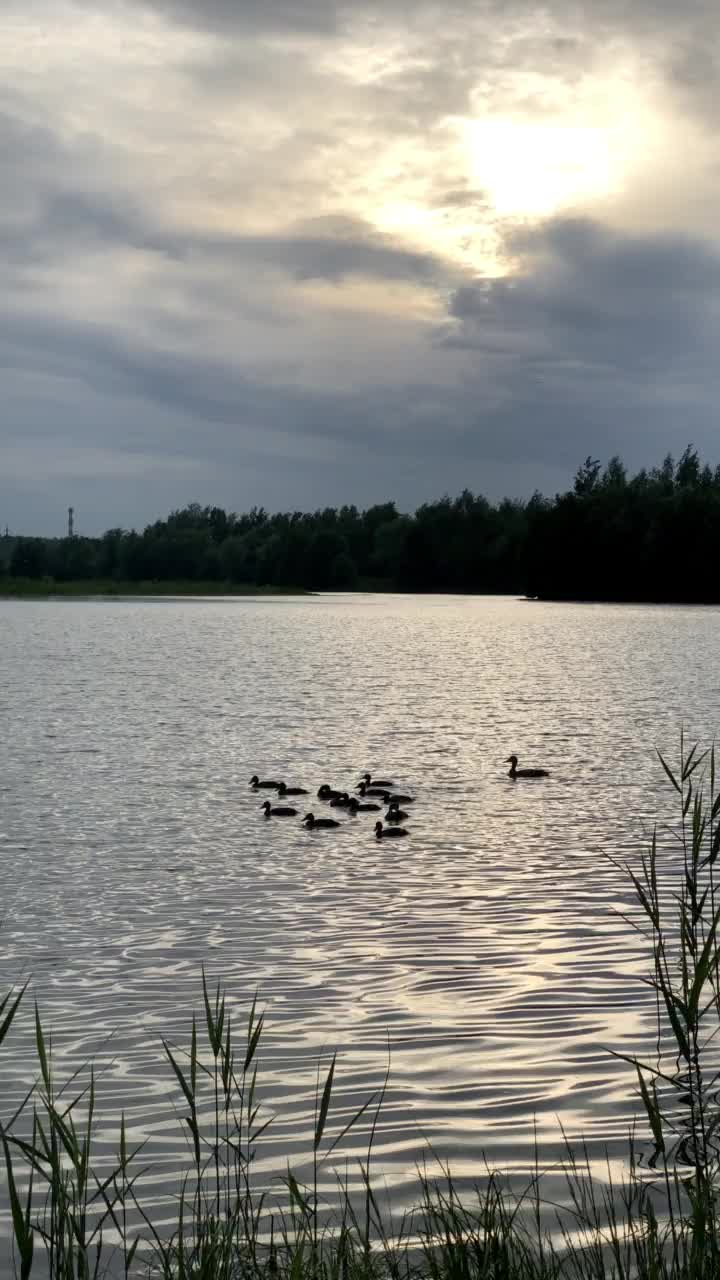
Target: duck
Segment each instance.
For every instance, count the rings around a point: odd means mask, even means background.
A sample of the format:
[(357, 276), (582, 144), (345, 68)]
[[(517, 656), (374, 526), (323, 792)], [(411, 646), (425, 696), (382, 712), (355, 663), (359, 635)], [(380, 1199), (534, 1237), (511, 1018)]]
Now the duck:
[(330, 818), (315, 818), (314, 813), (307, 813), (301, 822), (309, 829), (322, 828), (335, 828), (341, 825), (337, 820)]
[(385, 822), (397, 822), (405, 820), (409, 817), (408, 813), (400, 809), (396, 802), (389, 807), (385, 817)]
[(513, 779), (520, 778), (536, 778), (550, 776), (547, 770), (540, 768), (518, 769), (517, 766), (518, 759), (517, 755), (512, 754), (505, 760), (511, 764), (511, 768), (508, 772), (508, 776)]
[(377, 796), (385, 799), (388, 794), (387, 790), (383, 787), (368, 786), (365, 782), (361, 782), (357, 789), (362, 797), (369, 796)]
[(250, 784), (253, 789), (271, 789), (278, 790), (281, 785), (279, 782), (272, 780), (260, 780), (257, 775), (253, 775), (250, 781)]
[(343, 792), (336, 796), (330, 803), (332, 807), (345, 807), (349, 806), (350, 798), (347, 792)]
[(266, 818), (275, 817), (290, 817), (297, 816), (298, 810), (289, 806), (278, 806), (272, 807), (270, 802), (267, 801), (261, 806)]
[(383, 828), (382, 822), (378, 821), (375, 825), (375, 834), (377, 839), (389, 838), (405, 837), (408, 833), (406, 829), (401, 827), (389, 827)]
[(387, 788), (392, 789), (395, 785), (392, 781), (376, 779), (372, 778), (370, 773), (365, 773), (362, 777), (361, 781), (365, 783), (368, 786)]
[(348, 804), (348, 810), (350, 814), (354, 815), (361, 812), (380, 812), (381, 806), (373, 802), (368, 802), (364, 803), (360, 801), (355, 797), (351, 797)]
[(317, 797), (323, 800), (333, 800), (345, 794), (337, 790), (330, 788), (328, 784), (322, 784), (317, 793)]
[(289, 787), (283, 782), (278, 785), (278, 792), (279, 796), (297, 796), (309, 794), (307, 790), (299, 787)]
[(390, 808), (397, 806), (399, 807), (401, 804), (414, 803), (414, 797), (402, 794), (392, 794), (386, 793), (385, 798)]

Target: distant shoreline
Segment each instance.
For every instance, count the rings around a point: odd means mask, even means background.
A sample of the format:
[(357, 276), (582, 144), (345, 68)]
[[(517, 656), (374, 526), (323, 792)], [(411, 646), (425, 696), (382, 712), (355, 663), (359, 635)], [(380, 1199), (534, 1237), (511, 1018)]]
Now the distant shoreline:
[[(318, 591), (296, 587), (188, 580), (131, 582), (94, 579), (59, 582), (36, 579), (0, 578), (0, 600), (103, 599), (139, 599), (185, 597), (233, 597), (242, 598), (265, 597), (318, 597)], [(503, 592), (489, 592), (452, 590), (409, 591), (375, 582), (339, 589), (345, 595), (359, 594), (441, 596), (447, 595), (480, 598), (498, 595), (514, 599), (521, 603), (674, 607), (718, 607), (719, 602), (714, 600), (650, 599), (635, 598), (629, 599), (606, 597), (590, 598), (586, 597), (519, 595), (509, 589)]]
[(181, 596), (312, 596), (313, 592), (300, 588), (185, 580), (171, 581), (144, 581), (136, 582), (88, 579), (62, 582), (43, 580), (0, 578), (0, 599), (102, 598), (164, 597)]

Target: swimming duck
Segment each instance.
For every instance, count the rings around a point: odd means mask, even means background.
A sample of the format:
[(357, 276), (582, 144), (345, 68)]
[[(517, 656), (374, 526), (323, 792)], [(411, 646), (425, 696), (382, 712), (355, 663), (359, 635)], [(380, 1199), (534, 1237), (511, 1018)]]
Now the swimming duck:
[(286, 817), (297, 816), (298, 810), (288, 806), (280, 806), (272, 807), (268, 800), (262, 805), (262, 809), (266, 818), (275, 817)]
[(289, 787), (283, 782), (278, 785), (278, 792), (279, 796), (296, 796), (309, 794), (307, 790), (299, 787)]
[(408, 795), (398, 794), (390, 794), (386, 793), (385, 796), (386, 801), (390, 807), (393, 807), (408, 803), (414, 803), (414, 797)]
[(316, 818), (312, 813), (308, 813), (302, 820), (308, 829), (323, 828), (335, 828), (341, 825), (337, 820), (330, 818)]
[(352, 815), (362, 812), (380, 811), (381, 805), (371, 802), (364, 803), (353, 797), (349, 799), (348, 810)]
[(383, 828), (382, 822), (378, 821), (375, 825), (375, 834), (377, 839), (388, 838), (396, 838), (406, 836), (408, 833), (406, 829), (399, 827)]
[(401, 810), (396, 802), (395, 804), (389, 807), (385, 817), (385, 822), (398, 822), (407, 819), (410, 815), (406, 812)]
[(369, 796), (376, 796), (386, 798), (388, 794), (385, 788), (368, 786), (365, 782), (361, 782), (357, 789), (362, 797)]
[(349, 806), (350, 800), (348, 793), (344, 792), (336, 796), (330, 803), (332, 807), (345, 807)]
[(317, 797), (323, 800), (334, 800), (341, 796), (343, 793), (337, 790), (330, 788), (328, 784), (322, 784), (317, 793)]
[(253, 789), (271, 789), (278, 790), (281, 784), (277, 781), (269, 780), (260, 781), (257, 775), (253, 775), (250, 781), (250, 784)]
[(365, 773), (360, 781), (364, 782), (368, 786), (387, 788), (392, 789), (395, 785), (392, 781), (375, 779), (371, 777), (371, 773)]
[(506, 762), (511, 763), (511, 768), (508, 772), (509, 778), (536, 778), (549, 776), (549, 771), (540, 768), (520, 769), (517, 768), (518, 758), (514, 753), (507, 758)]

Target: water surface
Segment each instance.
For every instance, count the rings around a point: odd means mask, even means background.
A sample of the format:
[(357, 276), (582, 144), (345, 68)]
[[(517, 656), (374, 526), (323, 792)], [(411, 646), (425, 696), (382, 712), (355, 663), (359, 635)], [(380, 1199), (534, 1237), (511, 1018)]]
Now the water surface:
[[(464, 1177), (476, 1176), (482, 1156), (518, 1173), (531, 1166), (536, 1133), (544, 1160), (558, 1155), (561, 1122), (570, 1136), (585, 1135), (592, 1159), (621, 1154), (635, 1105), (631, 1072), (606, 1051), (631, 1052), (645, 1042), (652, 1008), (639, 978), (648, 968), (643, 944), (619, 915), (632, 902), (626, 881), (605, 855), (637, 860), (655, 817), (670, 810), (654, 746), (675, 754), (681, 725), (690, 737), (712, 738), (718, 722), (717, 609), (545, 604), (458, 597), (327, 596), (301, 599), (0, 602), (0, 894), (0, 977), (4, 985), (31, 975), (61, 1073), (92, 1056), (101, 1064), (102, 1139), (113, 1142), (120, 1111), (153, 1157), (145, 1198), (162, 1202), (186, 1152), (176, 1117), (182, 1110), (159, 1040), (187, 1043), (191, 1011), (199, 1007), (201, 965), (226, 984), (239, 1021), (257, 990), (268, 1024), (260, 1057), (261, 1096), (277, 1115), (257, 1165), (262, 1178), (278, 1167), (278, 1152), (300, 1164), (309, 1151), (318, 1059), (339, 1050), (337, 1095), (330, 1123), (337, 1129), (383, 1078), (390, 1057), (390, 1087), (376, 1138), (376, 1157), (398, 1209), (415, 1199), (413, 1168), (428, 1143)], [(322, 781), (351, 788), (364, 770), (387, 774), (417, 797), (407, 841), (377, 844), (370, 815), (344, 821), (337, 832), (307, 833), (296, 822), (264, 821), (247, 781), (255, 771), (315, 790)], [(5, 1115), (31, 1079), (29, 1002), (0, 1060)], [(543, 783), (512, 783), (503, 762), (510, 751), (552, 770)]]

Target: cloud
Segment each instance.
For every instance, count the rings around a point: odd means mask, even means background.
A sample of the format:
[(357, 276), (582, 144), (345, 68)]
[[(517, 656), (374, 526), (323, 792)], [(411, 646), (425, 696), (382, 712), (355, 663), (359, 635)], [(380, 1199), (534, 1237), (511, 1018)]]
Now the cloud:
[(131, 205), (83, 192), (50, 191), (33, 216), (21, 225), (0, 226), (0, 249), (13, 261), (56, 257), (61, 251), (86, 253), (99, 247), (119, 247), (181, 259), (200, 255), (221, 260), (232, 269), (248, 262), (282, 270), (299, 279), (322, 279), (340, 281), (351, 275), (424, 281), (449, 276), (448, 268), (430, 254), (406, 250), (359, 219), (309, 219), (300, 227), (290, 227), (286, 235), (257, 235), (201, 231), (159, 223)]
[(447, 340), (482, 346), (487, 335), (502, 334), (509, 343), (515, 335), (534, 335), (538, 356), (619, 373), (668, 377), (696, 367), (708, 373), (712, 369), (720, 328), (717, 301), (720, 284), (720, 255), (715, 247), (680, 235), (626, 236), (589, 221), (556, 219), (532, 231), (524, 231), (509, 237), (508, 249), (516, 257), (517, 269), (506, 279), (462, 286), (453, 296), (449, 312), (459, 323), (457, 333)]
[(192, 0), (152, 0), (146, 7), (190, 26), (224, 31), (246, 31), (288, 34), (305, 33), (331, 33), (337, 30), (338, 6), (334, 0), (305, 0), (301, 5), (292, 0), (242, 0), (241, 4), (230, 0), (204, 0), (201, 6)]
[[(0, 24), (0, 157), (4, 178), (0, 223), (1, 353), (4, 393), (0, 521), (41, 523), (59, 507), (53, 473), (82, 508), (86, 524), (139, 523), (184, 500), (294, 506), (396, 498), (405, 507), (468, 483), (495, 496), (563, 485), (584, 455), (622, 452), (636, 466), (693, 440), (714, 455), (719, 237), (715, 216), (717, 111), (716, 6), (697, 0), (680, 9), (668, 0), (613, 0), (446, 4), (400, 0), (279, 2), (160, 0), (8, 0)], [(548, 201), (531, 202), (545, 181)]]
[(637, 465), (692, 438), (712, 454), (714, 407), (720, 388), (716, 356), (720, 334), (720, 254), (716, 246), (677, 236), (628, 236), (589, 221), (559, 220), (509, 238), (517, 267), (510, 278), (463, 284), (453, 295), (449, 309), (455, 325), (440, 341), (476, 354), (499, 401), (496, 422), (505, 450), (527, 450), (556, 462), (581, 455), (583, 444), (594, 442), (591, 452), (622, 452)]

